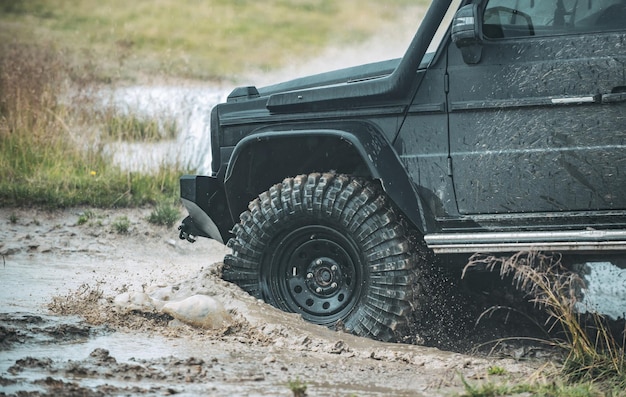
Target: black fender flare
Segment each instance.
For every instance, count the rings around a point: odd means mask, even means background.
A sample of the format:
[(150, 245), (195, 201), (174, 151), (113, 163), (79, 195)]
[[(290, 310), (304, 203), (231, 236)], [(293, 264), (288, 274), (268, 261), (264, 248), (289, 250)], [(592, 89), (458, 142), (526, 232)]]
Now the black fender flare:
[[(255, 197), (245, 199), (245, 205), (242, 205), (241, 188), (237, 186), (238, 175), (242, 168), (249, 168), (245, 160), (256, 145), (263, 143), (267, 144), (287, 139), (319, 137), (333, 138), (350, 144), (356, 151), (367, 168), (372, 179), (379, 180), (383, 189), (395, 205), (414, 226), (423, 233), (427, 230), (434, 218), (423, 204), (395, 150), (383, 136), (381, 132), (368, 123), (358, 122), (342, 123), (341, 128), (295, 129), (293, 125), (268, 127), (247, 136), (238, 143), (233, 151), (225, 174), (224, 183), (227, 198), (233, 219), (237, 220), (239, 215), (247, 207), (248, 202)], [(286, 177), (295, 175), (283, 175)], [(239, 165), (244, 163), (245, 167)]]

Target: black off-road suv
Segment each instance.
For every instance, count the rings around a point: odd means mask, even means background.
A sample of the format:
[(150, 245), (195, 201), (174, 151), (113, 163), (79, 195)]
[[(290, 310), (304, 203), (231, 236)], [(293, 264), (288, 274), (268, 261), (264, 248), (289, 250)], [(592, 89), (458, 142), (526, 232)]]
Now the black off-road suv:
[(211, 113), (212, 175), (186, 175), (181, 178), (181, 197), (190, 215), (181, 224), (181, 238), (207, 237), (227, 243), (233, 252), (224, 259), (223, 278), (279, 308), (301, 314), (307, 321), (327, 325), (339, 323), (355, 334), (386, 340), (398, 339), (416, 305), (419, 281), (427, 267), (425, 249), (438, 254), (539, 250), (565, 252), (613, 252), (626, 249), (626, 0), (434, 0), (403, 58), (311, 76), (263, 88), (239, 87)]

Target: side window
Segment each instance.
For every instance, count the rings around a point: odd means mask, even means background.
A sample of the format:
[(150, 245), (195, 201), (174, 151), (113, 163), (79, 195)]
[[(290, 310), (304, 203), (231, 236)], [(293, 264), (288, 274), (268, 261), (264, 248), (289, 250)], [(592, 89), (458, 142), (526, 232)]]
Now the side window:
[(626, 0), (488, 0), (483, 15), (483, 35), (489, 39), (500, 39), (513, 37), (536, 36), (545, 36), (584, 32), (598, 32), (618, 30), (626, 30)]

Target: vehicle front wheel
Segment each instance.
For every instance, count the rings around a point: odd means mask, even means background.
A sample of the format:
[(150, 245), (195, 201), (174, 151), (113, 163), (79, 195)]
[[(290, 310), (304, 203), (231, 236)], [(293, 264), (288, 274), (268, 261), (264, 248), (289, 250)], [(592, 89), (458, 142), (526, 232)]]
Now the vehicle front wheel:
[(415, 300), (419, 258), (416, 247), (398, 213), (393, 209), (379, 185), (372, 181), (345, 175), (315, 173), (285, 179), (282, 183), (273, 186), (249, 204), (249, 209), (240, 215), (241, 222), (233, 228), (234, 237), (227, 244), (234, 251), (224, 259), (223, 278), (239, 285), (242, 289), (284, 311), (298, 313), (309, 322), (329, 326), (343, 324), (346, 330), (358, 335), (388, 341), (401, 339), (409, 328), (408, 322)]

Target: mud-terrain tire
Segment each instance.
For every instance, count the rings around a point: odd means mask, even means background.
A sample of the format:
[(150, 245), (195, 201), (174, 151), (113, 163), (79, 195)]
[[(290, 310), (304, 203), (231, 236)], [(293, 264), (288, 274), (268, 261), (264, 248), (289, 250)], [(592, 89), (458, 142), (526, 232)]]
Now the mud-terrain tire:
[(343, 329), (358, 335), (386, 341), (401, 340), (409, 327), (408, 321), (414, 307), (420, 258), (416, 253), (415, 244), (404, 223), (388, 201), (378, 183), (359, 178), (331, 173), (320, 174), (316, 173), (286, 179), (280, 184), (276, 184), (250, 203), (247, 211), (241, 214), (239, 223), (233, 229), (234, 236), (227, 244), (234, 251), (225, 257), (222, 276), (225, 280), (235, 283), (249, 293), (284, 311), (299, 313), (304, 319), (313, 323), (329, 326), (343, 325)]

